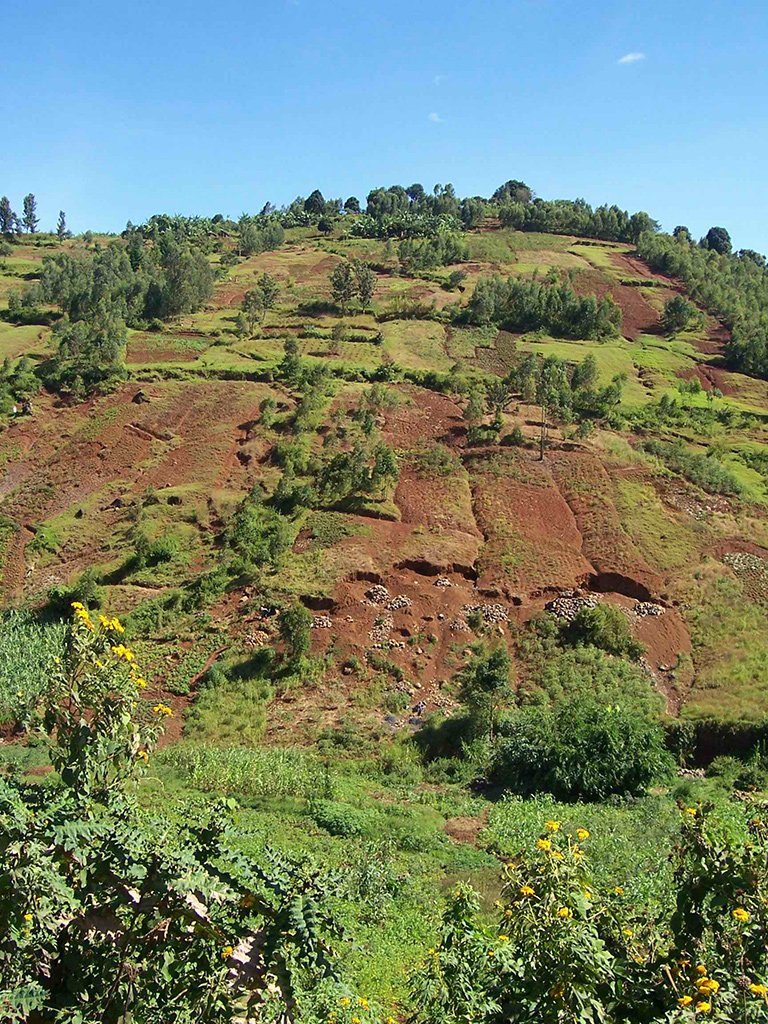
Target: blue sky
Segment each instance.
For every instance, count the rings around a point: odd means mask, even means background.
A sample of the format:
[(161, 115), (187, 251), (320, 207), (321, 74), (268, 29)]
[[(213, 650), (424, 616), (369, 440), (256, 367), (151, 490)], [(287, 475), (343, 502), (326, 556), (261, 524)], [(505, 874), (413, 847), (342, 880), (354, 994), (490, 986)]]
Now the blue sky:
[(156, 212), (203, 213), (257, 211), (267, 199), (279, 204), (319, 187), (326, 195), (361, 196), (376, 185), (453, 182), (459, 194), (488, 194), (508, 177), (523, 178), (544, 198), (566, 197), (646, 209), (668, 229), (684, 222), (698, 235), (715, 223), (728, 227), (736, 245), (768, 251), (768, 222), (764, 197), (768, 151), (768, 4), (763, 0), (441, 0), (333, 0), (101, 0), (39, 0), (34, 4), (7, 0), (3, 7), (4, 52), (0, 69), (0, 116), (5, 135), (0, 157), (0, 189), (18, 210), (25, 192), (36, 193), (44, 228), (51, 228), (61, 207), (72, 230), (119, 230)]

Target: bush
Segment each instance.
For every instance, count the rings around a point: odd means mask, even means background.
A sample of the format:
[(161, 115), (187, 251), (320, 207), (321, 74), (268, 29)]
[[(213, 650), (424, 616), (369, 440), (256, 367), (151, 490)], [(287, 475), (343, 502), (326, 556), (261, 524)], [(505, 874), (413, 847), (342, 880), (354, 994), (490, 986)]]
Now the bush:
[(568, 642), (574, 644), (590, 645), (618, 656), (626, 655), (636, 659), (642, 655), (644, 648), (632, 635), (627, 618), (618, 608), (605, 604), (599, 604), (594, 607), (582, 607), (570, 623), (563, 627), (562, 636)]
[(601, 705), (589, 700), (565, 702), (554, 709), (531, 708), (517, 713), (506, 721), (501, 730), (502, 736), (491, 762), (489, 774), (492, 780), (518, 793), (549, 792), (559, 799), (599, 800), (614, 794), (641, 794), (652, 782), (668, 773), (672, 767), (672, 760), (665, 748), (662, 727), (651, 718), (615, 705)]

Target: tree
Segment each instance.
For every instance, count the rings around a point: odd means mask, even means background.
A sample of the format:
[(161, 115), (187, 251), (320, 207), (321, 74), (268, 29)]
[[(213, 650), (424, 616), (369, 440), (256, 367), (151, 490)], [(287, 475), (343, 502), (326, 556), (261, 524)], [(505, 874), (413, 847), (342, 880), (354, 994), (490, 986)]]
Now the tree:
[(323, 214), (318, 222), (318, 230), (323, 234), (328, 235), (332, 234), (334, 227), (334, 222), (332, 217)]
[(356, 259), (352, 264), (354, 273), (356, 291), (363, 309), (368, 309), (370, 305), (376, 285), (376, 276), (372, 269), (365, 262)]
[(17, 219), (16, 215), (12, 209), (10, 202), (7, 196), (3, 196), (0, 200), (0, 233), (10, 235), (14, 233), (17, 223)]
[(672, 235), (677, 242), (691, 242), (691, 234), (689, 228), (683, 225), (679, 225), (674, 228)]
[(336, 265), (330, 275), (331, 292), (335, 303), (341, 307), (342, 315), (346, 313), (349, 303), (356, 293), (356, 281), (352, 266), (349, 262), (343, 261)]
[(511, 663), (506, 647), (501, 645), (491, 650), (483, 647), (477, 651), (461, 674), (461, 686), (459, 698), (469, 711), (472, 725), (471, 730), (474, 736), (493, 738), (498, 712), (503, 702), (510, 694)]
[(512, 179), (507, 181), (503, 185), (496, 189), (491, 198), (491, 202), (500, 205), (507, 203), (516, 203), (527, 204), (531, 202), (534, 194), (531, 188), (523, 182), (519, 180)]
[(722, 227), (711, 227), (702, 241), (702, 247), (709, 249), (724, 255), (730, 253), (732, 249), (731, 239), (728, 231)]
[(684, 330), (690, 324), (698, 320), (699, 313), (695, 305), (680, 295), (676, 295), (665, 303), (661, 321), (664, 331), (669, 334)]
[(277, 300), (280, 290), (278, 282), (265, 272), (258, 278), (257, 287), (261, 295), (262, 306), (265, 314), (273, 308)]
[(326, 210), (326, 202), (320, 190), (315, 189), (304, 202), (304, 211), (311, 216), (322, 216)]
[(344, 203), (344, 209), (347, 214), (361, 214), (361, 207), (358, 198), (354, 196), (350, 196)]
[(66, 238), (70, 236), (66, 226), (66, 220), (64, 211), (60, 211), (59, 214), (57, 223), (56, 232), (59, 241), (63, 241)]
[(39, 221), (36, 215), (36, 200), (34, 195), (31, 193), (24, 197), (23, 204), (23, 213), (22, 222), (27, 233), (36, 233)]
[(289, 662), (296, 663), (309, 652), (312, 620), (311, 614), (302, 604), (291, 604), (281, 612), (278, 618), (278, 627), (281, 638), (285, 646)]

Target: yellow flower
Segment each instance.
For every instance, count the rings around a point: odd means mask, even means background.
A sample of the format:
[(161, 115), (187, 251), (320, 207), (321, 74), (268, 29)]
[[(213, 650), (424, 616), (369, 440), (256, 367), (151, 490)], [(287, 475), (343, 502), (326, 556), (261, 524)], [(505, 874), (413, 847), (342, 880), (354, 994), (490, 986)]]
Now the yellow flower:
[(154, 713), (169, 717), (173, 715), (173, 711), (167, 704), (159, 703), (154, 705), (152, 709)]
[(748, 911), (741, 907), (737, 907), (732, 913), (732, 915), (739, 923), (746, 923), (749, 919), (750, 915)]
[(580, 849), (576, 848), (573, 851), (573, 857), (576, 862), (581, 861), (584, 857), (584, 853)]
[(369, 1004), (367, 998), (359, 997), (357, 1001), (358, 1006), (362, 1007), (364, 1009), (369, 1009)]
[(149, 758), (148, 752), (145, 750), (140, 750), (136, 756), (140, 758), (146, 762), (148, 762)]
[(147, 687), (147, 681), (142, 677), (137, 677), (135, 680), (136, 685), (143, 689)]
[(538, 839), (536, 843), (537, 848), (543, 851), (549, 851), (551, 848), (551, 844), (550, 840), (546, 839)]
[(223, 959), (227, 959), (232, 956), (234, 952), (234, 948), (230, 945), (223, 947), (221, 955)]
[(702, 978), (697, 983), (700, 994), (708, 995), (711, 994), (716, 994), (719, 990), (720, 986), (719, 982), (714, 979)]
[(23, 919), (26, 923), (29, 923), (33, 921), (33, 914), (28, 912), (24, 914)]
[(690, 995), (684, 995), (677, 1000), (679, 1006), (684, 1007), (689, 1005), (693, 1000)]
[(634, 933), (632, 929), (630, 928), (624, 928), (623, 931), (624, 936), (630, 938), (632, 937)]
[(593, 898), (594, 894), (593, 893), (590, 889), (586, 888), (583, 892), (584, 897), (588, 900), (594, 899)]
[(613, 890), (613, 894), (616, 895), (623, 895), (625, 891), (623, 887), (621, 886), (616, 886)]
[(707, 1001), (703, 1000), (695, 1003), (695, 1011), (698, 1013), (709, 1013), (711, 1010), (711, 1004)]
[(509, 936), (505, 935), (506, 934), (502, 934), (498, 936), (499, 940), (499, 941), (505, 943), (509, 941)]
[(560, 822), (555, 820), (549, 820), (545, 822), (545, 829), (551, 832), (555, 832), (559, 831), (560, 827)]
[(523, 896), (531, 896), (536, 894), (534, 888), (529, 885), (525, 885), (520, 888), (519, 892)]
[(562, 919), (569, 919), (572, 915), (572, 911), (567, 907), (560, 907), (557, 912), (557, 916)]
[(135, 660), (134, 654), (122, 644), (112, 647), (112, 653), (120, 660), (124, 660), (127, 662), (131, 662)]
[(757, 997), (761, 997), (765, 998), (768, 994), (768, 988), (766, 985), (759, 983), (752, 983), (749, 987), (751, 994)]
[(358, 1016), (354, 1016), (351, 1018), (352, 1024), (361, 1024), (361, 1020)]
[(589, 838), (590, 834), (589, 830), (583, 827), (581, 827), (576, 830), (576, 835), (579, 841), (583, 841)]
[(487, 957), (491, 958), (495, 956), (495, 951), (492, 949), (487, 951)]
[(702, 964), (698, 964), (696, 968), (696, 973), (700, 975), (706, 975), (707, 971), (706, 966)]
[(71, 607), (76, 611), (83, 611), (84, 607), (82, 603), (78, 601), (71, 602)]
[(507, 919), (511, 918), (513, 916), (513, 912), (511, 909), (507, 908), (504, 912), (504, 918)]
[(340, 1005), (345, 1006), (349, 1006), (351, 1002), (351, 1000), (347, 997), (342, 997), (340, 1000)]
[(691, 817), (695, 817), (698, 813), (697, 808), (693, 807), (687, 807), (685, 810), (685, 814)]
[(564, 855), (558, 850), (553, 850), (551, 854), (552, 859), (556, 861), (561, 861), (564, 859)]

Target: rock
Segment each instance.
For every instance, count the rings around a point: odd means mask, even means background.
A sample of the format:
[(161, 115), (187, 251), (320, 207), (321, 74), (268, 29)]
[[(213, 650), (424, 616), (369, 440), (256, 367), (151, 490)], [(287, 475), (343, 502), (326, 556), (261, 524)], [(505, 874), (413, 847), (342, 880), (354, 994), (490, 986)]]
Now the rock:
[(476, 614), (480, 614), (484, 622), (490, 624), (508, 621), (509, 616), (507, 610), (502, 604), (470, 604), (463, 606), (462, 611), (464, 615)]
[(315, 629), (324, 628), (330, 628), (333, 626), (333, 622), (330, 616), (326, 615), (315, 615), (311, 624), (311, 628)]

